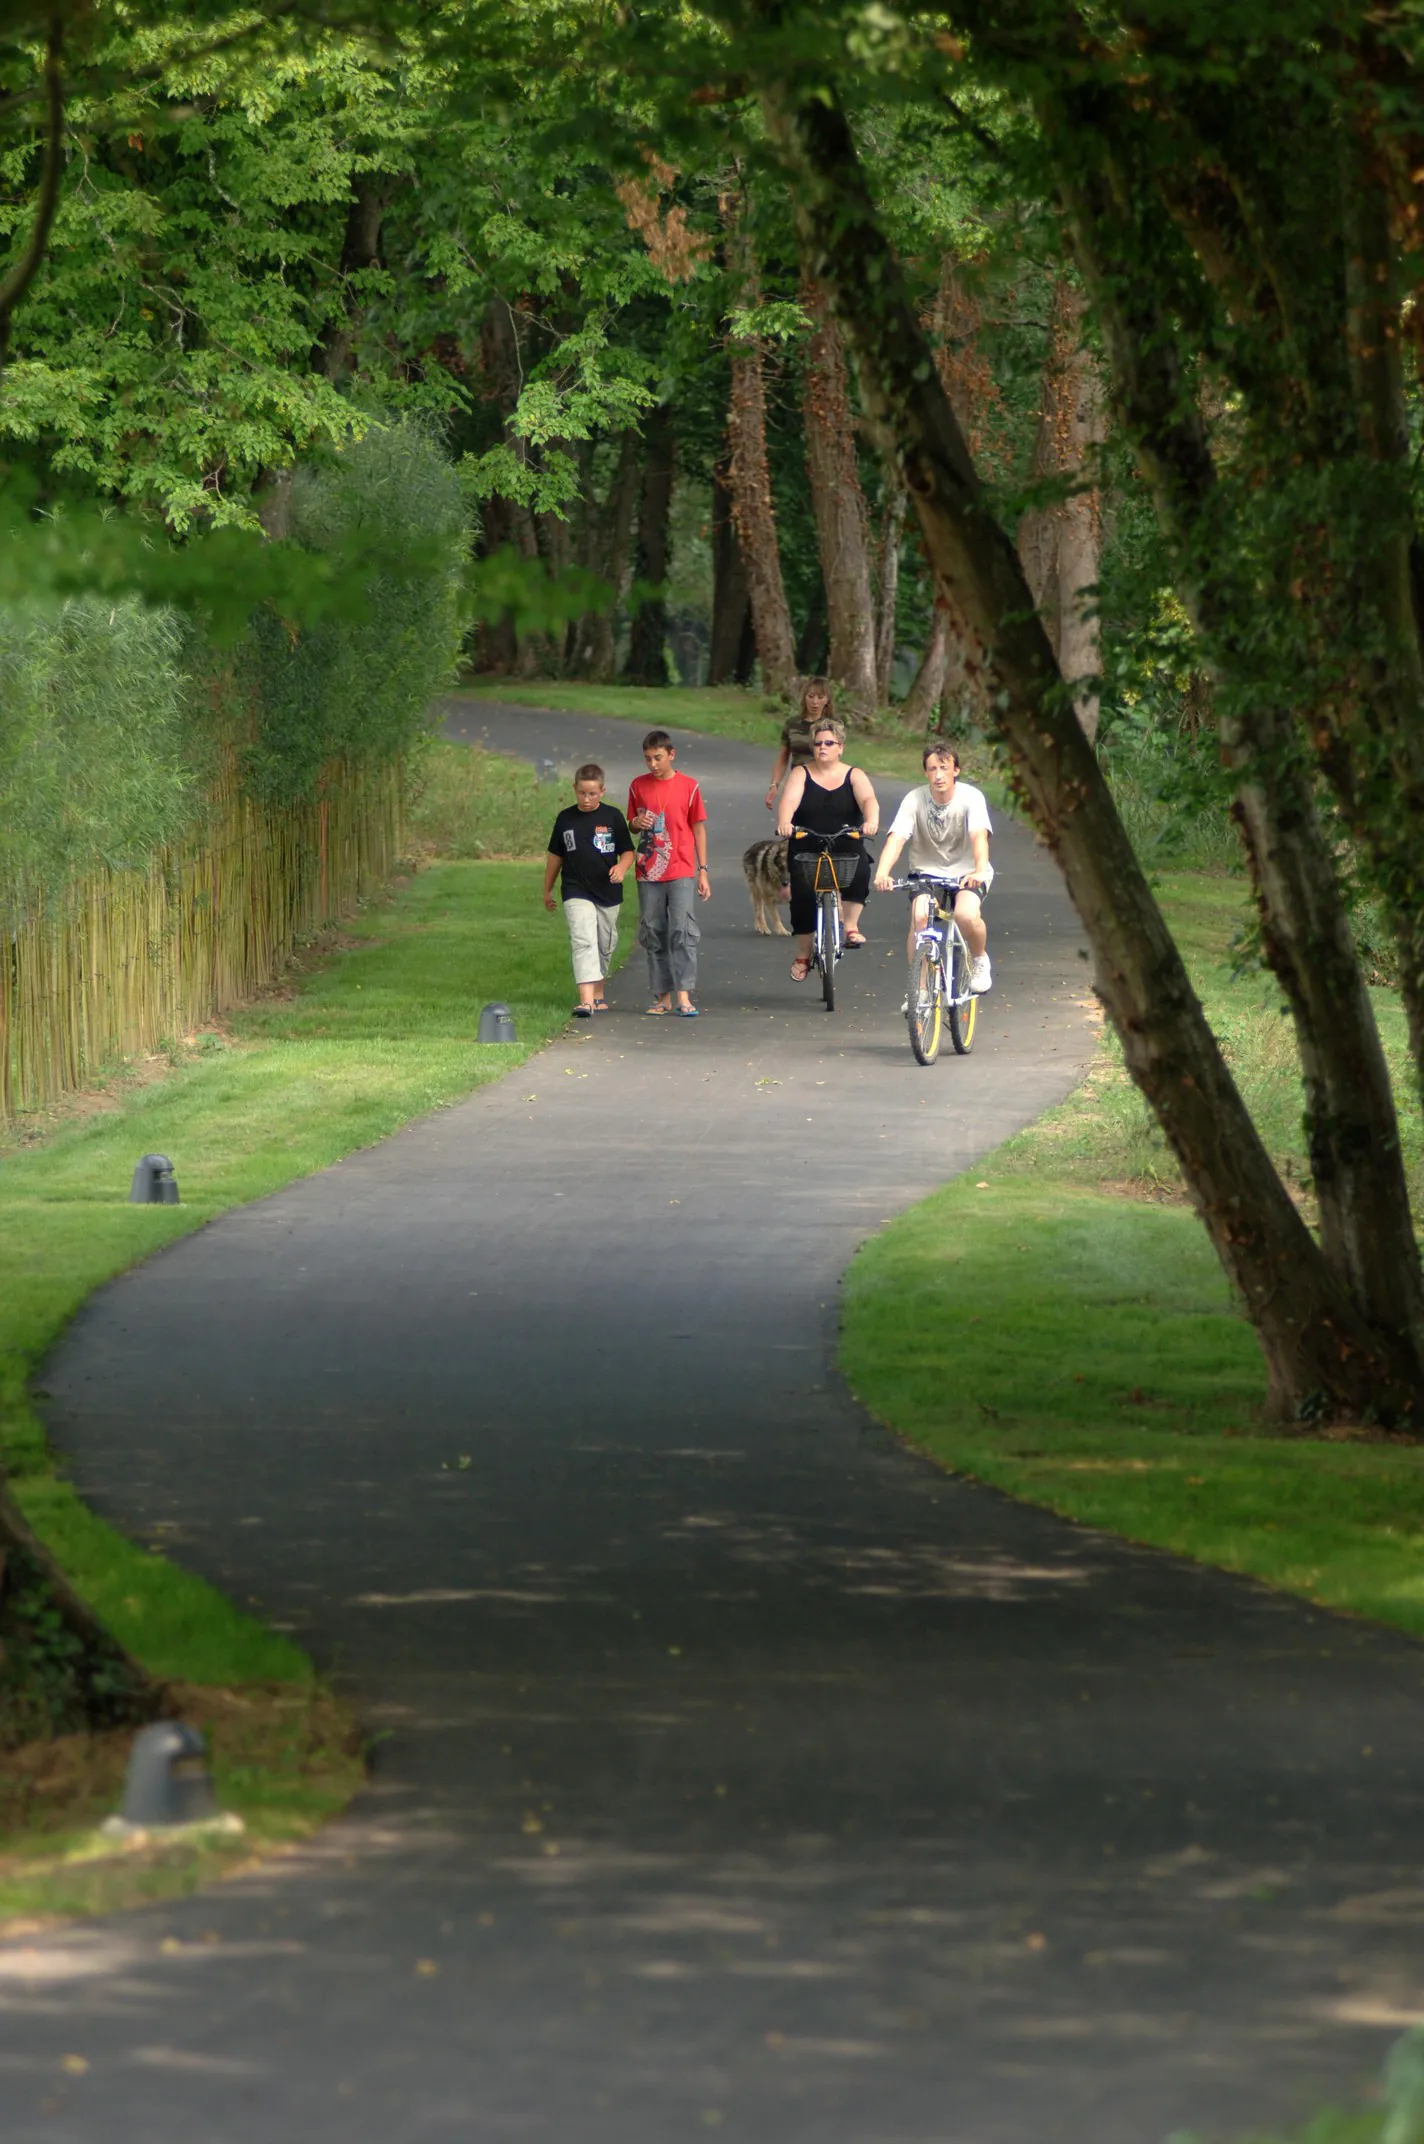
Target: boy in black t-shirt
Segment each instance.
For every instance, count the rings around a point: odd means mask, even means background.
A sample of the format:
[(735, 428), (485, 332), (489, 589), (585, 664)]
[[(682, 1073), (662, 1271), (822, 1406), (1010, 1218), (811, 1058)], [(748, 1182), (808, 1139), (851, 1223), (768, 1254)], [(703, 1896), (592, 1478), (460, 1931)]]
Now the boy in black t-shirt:
[(543, 897), (546, 910), (554, 911), (554, 880), (560, 877), (564, 913), (570, 934), (573, 970), (580, 997), (573, 1016), (586, 1019), (608, 1009), (604, 991), (616, 944), (624, 878), (636, 859), (633, 841), (623, 813), (604, 802), (604, 774), (598, 764), (586, 763), (575, 774), (575, 804), (559, 813), (549, 839)]

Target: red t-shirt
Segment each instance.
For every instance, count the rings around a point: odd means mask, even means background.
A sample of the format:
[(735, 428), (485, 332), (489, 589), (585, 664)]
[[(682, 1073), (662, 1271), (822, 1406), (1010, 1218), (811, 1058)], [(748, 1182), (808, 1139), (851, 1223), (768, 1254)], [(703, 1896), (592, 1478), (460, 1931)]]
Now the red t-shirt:
[(708, 817), (698, 782), (675, 770), (666, 780), (647, 775), (637, 777), (629, 787), (628, 820), (646, 809), (656, 815), (652, 828), (633, 831), (637, 844), (636, 879), (656, 882), (693, 876), (698, 866), (692, 828)]

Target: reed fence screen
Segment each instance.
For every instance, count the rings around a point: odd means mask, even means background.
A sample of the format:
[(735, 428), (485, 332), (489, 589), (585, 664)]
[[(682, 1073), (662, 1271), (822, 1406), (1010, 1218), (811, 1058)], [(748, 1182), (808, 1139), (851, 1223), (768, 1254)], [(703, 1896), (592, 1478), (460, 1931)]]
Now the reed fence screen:
[(364, 895), (388, 881), (402, 849), (403, 785), (401, 766), (389, 764), (373, 771), (330, 766), (317, 797), (287, 805), (260, 804), (242, 793), (235, 779), (215, 796), (205, 834), (158, 853), (142, 869), (97, 868), (58, 894), (34, 894), (0, 919), (0, 1121), (47, 1107), (93, 1080), (105, 1067), (192, 1035), (205, 1022), (278, 979), (300, 940), (352, 911)]

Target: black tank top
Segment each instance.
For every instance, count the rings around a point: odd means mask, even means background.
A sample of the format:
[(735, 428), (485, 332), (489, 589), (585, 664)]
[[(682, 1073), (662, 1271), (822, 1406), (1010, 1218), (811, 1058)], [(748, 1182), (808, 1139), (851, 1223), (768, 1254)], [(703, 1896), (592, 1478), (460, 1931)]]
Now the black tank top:
[(818, 832), (832, 834), (847, 825), (858, 827), (863, 817), (850, 780), (854, 769), (846, 767), (844, 781), (832, 789), (823, 788), (807, 775), (802, 796), (793, 816), (797, 824)]

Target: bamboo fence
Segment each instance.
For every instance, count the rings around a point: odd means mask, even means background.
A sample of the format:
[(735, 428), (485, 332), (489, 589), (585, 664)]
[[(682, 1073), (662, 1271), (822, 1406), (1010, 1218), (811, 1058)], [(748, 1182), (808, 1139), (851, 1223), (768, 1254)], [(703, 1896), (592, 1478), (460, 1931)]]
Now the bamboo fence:
[(362, 895), (388, 880), (400, 852), (403, 780), (398, 766), (367, 773), (335, 767), (315, 799), (288, 808), (256, 805), (229, 779), (215, 796), (207, 833), (189, 844), (159, 853), (145, 870), (99, 869), (55, 898), (32, 897), (0, 925), (0, 1121), (49, 1105), (89, 1081), (101, 1067), (186, 1036), (225, 1008), (257, 992), (280, 976), (298, 940), (354, 909)]

